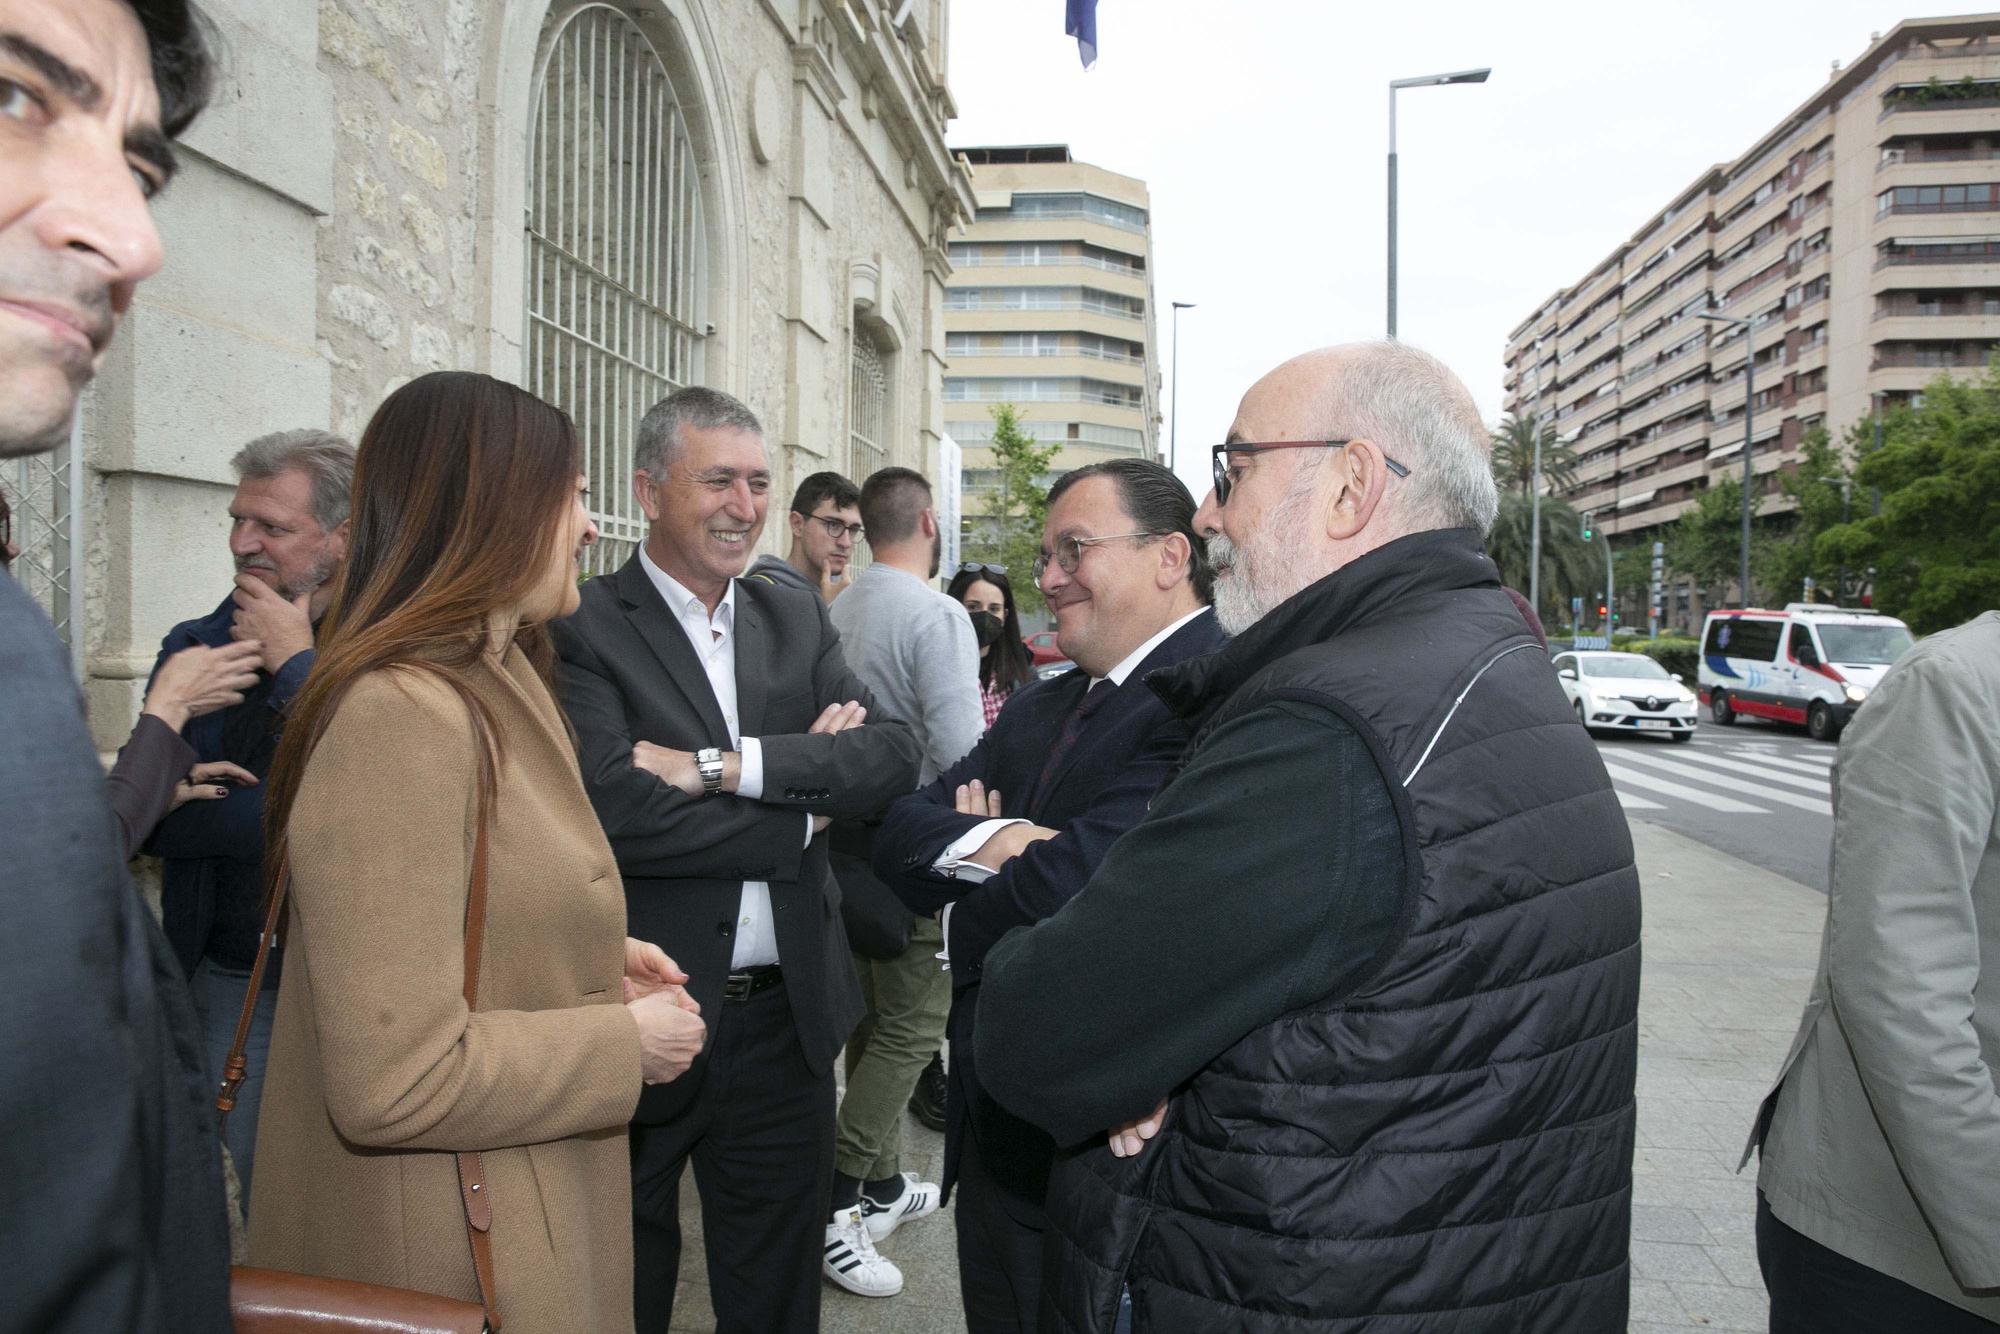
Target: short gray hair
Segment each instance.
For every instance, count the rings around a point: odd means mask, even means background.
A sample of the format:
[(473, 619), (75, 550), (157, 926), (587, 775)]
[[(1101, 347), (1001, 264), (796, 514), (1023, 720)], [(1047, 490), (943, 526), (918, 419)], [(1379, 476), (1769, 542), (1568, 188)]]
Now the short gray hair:
[(343, 438), (319, 429), (305, 428), (271, 433), (248, 442), (230, 461), (240, 481), (268, 480), (290, 470), (304, 472), (311, 483), (311, 513), (323, 532), (330, 532), (348, 519), (356, 457), (355, 447)]
[(1490, 464), (1490, 437), (1473, 398), (1460, 379), (1437, 357), (1402, 343), (1377, 341), (1353, 345), (1352, 357), (1339, 374), (1332, 399), (1333, 435), (1370, 439), (1410, 470), (1397, 511), (1411, 532), (1437, 528), (1471, 527), (1484, 537), (1497, 517), (1499, 499)]
[(683, 443), (679, 433), (688, 426), (698, 430), (731, 429), (763, 437), (763, 428), (755, 413), (739, 400), (722, 391), (702, 386), (689, 386), (676, 390), (647, 411), (637, 427), (632, 466), (657, 482), (665, 480), (666, 468)]

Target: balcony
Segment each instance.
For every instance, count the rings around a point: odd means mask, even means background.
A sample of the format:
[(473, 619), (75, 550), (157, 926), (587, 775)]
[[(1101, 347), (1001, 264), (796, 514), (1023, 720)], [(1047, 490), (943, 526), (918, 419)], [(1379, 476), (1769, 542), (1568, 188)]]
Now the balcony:
[(1914, 347), (1879, 344), (1870, 363), (1870, 370), (1914, 368), (1935, 369), (1955, 369), (1980, 368), (1987, 365), (1993, 354), (1993, 345), (1978, 347), (1953, 346), (1941, 347)]
[(1909, 265), (1983, 265), (2000, 263), (2000, 236), (1989, 236), (1958, 238), (1940, 236), (1892, 238), (1879, 244), (1874, 269), (1879, 270), (1887, 267)]

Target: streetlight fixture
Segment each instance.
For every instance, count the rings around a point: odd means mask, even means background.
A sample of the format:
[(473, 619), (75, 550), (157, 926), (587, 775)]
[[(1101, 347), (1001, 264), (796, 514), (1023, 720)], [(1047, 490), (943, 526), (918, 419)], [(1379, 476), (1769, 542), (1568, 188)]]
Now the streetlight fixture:
[[(1841, 487), (1843, 499), (1842, 524), (1845, 525), (1851, 521), (1851, 498), (1853, 482), (1851, 475), (1822, 475), (1819, 480), (1823, 483), (1837, 484)], [(1843, 560), (1838, 570), (1835, 600), (1837, 605), (1845, 601), (1845, 585), (1848, 572)]]
[(1389, 85), (1388, 209), (1387, 276), (1387, 337), (1393, 340), (1397, 333), (1397, 208), (1398, 196), (1395, 97), (1397, 91), (1406, 88), (1485, 82), (1491, 73), (1490, 67), (1392, 80)]
[(1178, 321), (1180, 310), (1194, 308), (1195, 303), (1172, 301), (1172, 308), (1172, 385), (1170, 401), (1170, 439), (1168, 469), (1174, 471), (1176, 456), (1178, 414), (1177, 409), (1178, 387)]
[(1742, 328), (1746, 341), (1745, 382), (1745, 420), (1743, 472), (1743, 497), (1740, 551), (1740, 598), (1742, 606), (1748, 608), (1750, 587), (1749, 565), (1750, 558), (1753, 478), (1752, 469), (1752, 449), (1754, 418), (1754, 362), (1755, 350), (1750, 336), (1754, 326), (1750, 319), (1710, 311), (1695, 313), (1695, 318)]

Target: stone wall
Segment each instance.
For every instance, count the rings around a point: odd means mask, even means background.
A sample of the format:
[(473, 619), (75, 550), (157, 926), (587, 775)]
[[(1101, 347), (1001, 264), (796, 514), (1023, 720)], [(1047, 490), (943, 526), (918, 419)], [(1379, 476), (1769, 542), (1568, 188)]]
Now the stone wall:
[[(94, 729), (106, 750), (123, 740), (161, 636), (174, 622), (209, 611), (229, 592), (227, 459), (250, 437), (291, 426), (326, 426), (356, 439), (381, 397), (418, 373), (455, 366), (521, 377), (526, 144), (540, 51), (580, 0), (206, 0), (225, 40), (223, 93), (188, 138), (183, 173), (158, 205), (169, 265), (143, 288), (84, 411), (88, 482), (85, 658)], [(858, 318), (894, 350), (893, 461), (928, 468), (941, 426), (943, 236), (972, 205), (968, 180), (944, 150), (943, 0), (920, 2), (902, 32), (891, 31), (886, 0), (648, 0), (622, 5), (658, 49), (697, 134), (709, 250), (705, 381), (743, 396), (765, 419), (778, 466), (779, 501), (764, 546), (777, 546), (790, 485), (807, 471), (846, 464), (850, 342)]]

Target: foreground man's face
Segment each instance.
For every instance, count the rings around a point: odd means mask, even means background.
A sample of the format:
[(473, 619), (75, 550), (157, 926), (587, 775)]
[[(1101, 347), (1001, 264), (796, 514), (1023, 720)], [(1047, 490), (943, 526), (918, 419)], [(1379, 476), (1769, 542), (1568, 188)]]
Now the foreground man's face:
[(171, 172), (172, 158), (158, 125), (160, 112), (145, 36), (132, 9), (120, 0), (0, 0), (0, 457), (44, 451), (65, 439), (78, 397), (97, 369), (139, 282), (158, 270), (163, 254), (148, 202)]

